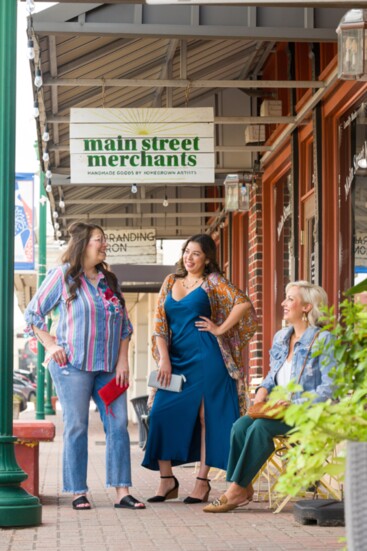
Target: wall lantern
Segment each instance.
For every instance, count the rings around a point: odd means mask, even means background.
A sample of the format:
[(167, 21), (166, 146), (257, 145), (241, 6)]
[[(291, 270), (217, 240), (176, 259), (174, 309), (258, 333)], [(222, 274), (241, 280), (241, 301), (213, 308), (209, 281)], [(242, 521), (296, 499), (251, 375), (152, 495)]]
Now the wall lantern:
[(367, 80), (367, 9), (352, 9), (347, 12), (341, 20), (339, 25), (336, 31), (338, 35), (338, 76), (340, 79), (353, 80)]
[(224, 182), (225, 188), (225, 210), (228, 212), (240, 211), (244, 212), (249, 210), (249, 185), (243, 182), (240, 182), (239, 174), (228, 174)]

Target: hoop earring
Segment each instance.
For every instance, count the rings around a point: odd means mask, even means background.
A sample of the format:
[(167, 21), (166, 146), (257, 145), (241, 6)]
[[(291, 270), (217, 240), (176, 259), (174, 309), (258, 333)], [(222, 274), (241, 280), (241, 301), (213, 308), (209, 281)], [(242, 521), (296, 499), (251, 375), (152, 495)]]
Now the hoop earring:
[(303, 322), (307, 322), (308, 324), (308, 316), (306, 312), (303, 312), (302, 319)]

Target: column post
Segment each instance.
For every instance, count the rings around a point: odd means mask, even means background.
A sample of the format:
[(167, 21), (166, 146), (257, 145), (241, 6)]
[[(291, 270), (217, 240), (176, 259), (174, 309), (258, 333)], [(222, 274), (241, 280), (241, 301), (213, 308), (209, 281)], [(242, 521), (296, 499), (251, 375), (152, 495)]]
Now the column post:
[(14, 261), (15, 203), (15, 134), (16, 122), (15, 118), (16, 84), (16, 48), (17, 26), (17, 0), (1, 0), (0, 5), (0, 237), (0, 348), (0, 527), (37, 525), (41, 523), (42, 508), (38, 499), (25, 491), (19, 484), (27, 478), (26, 474), (18, 465), (15, 458), (14, 446), (12, 408), (13, 380), (13, 345)]

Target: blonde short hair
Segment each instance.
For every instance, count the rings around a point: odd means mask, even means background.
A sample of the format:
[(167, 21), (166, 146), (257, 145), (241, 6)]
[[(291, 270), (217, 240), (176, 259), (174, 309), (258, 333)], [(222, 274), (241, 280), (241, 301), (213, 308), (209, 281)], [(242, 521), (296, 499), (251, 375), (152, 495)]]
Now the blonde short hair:
[(324, 315), (321, 311), (322, 308), (327, 306), (328, 302), (328, 298), (324, 289), (320, 286), (301, 280), (300, 281), (290, 282), (286, 287), (286, 294), (291, 287), (298, 287), (303, 303), (312, 305), (311, 311), (307, 314), (308, 321), (311, 326), (322, 326), (326, 324), (326, 320), (320, 321), (320, 318)]

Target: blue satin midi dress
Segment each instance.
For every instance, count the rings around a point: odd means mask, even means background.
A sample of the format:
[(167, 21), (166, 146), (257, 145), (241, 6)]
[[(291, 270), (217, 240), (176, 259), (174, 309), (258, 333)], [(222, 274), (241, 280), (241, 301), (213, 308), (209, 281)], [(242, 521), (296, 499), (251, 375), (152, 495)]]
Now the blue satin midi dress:
[(230, 432), (233, 424), (239, 416), (238, 399), (235, 380), (230, 377), (224, 363), (216, 337), (209, 332), (199, 331), (195, 324), (200, 315), (210, 318), (211, 312), (209, 300), (205, 291), (200, 286), (180, 300), (175, 300), (170, 291), (165, 302), (165, 310), (171, 334), (170, 355), (173, 374), (183, 374), (186, 378), (182, 392), (178, 393), (165, 390), (157, 391), (149, 418), (149, 432), (145, 454), (142, 465), (153, 470), (159, 470), (158, 460), (169, 460), (175, 466), (200, 460), (200, 448), (201, 426), (199, 418), (200, 404), (204, 401), (206, 437), (206, 465), (226, 470), (229, 452)]

